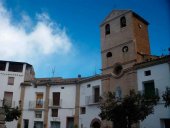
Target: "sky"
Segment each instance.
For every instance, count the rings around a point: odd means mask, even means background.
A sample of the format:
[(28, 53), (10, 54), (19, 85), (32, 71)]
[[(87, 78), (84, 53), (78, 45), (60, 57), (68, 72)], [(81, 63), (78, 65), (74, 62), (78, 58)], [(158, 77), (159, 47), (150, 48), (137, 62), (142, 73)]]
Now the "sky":
[(170, 0), (0, 0), (0, 60), (4, 60), (26, 62), (33, 65), (36, 77), (59, 77), (68, 78), (77, 77), (79, 73), (83, 77), (101, 73), (100, 35), (100, 25), (106, 16), (113, 10), (123, 9), (128, 9), (132, 10), (149, 22), (149, 36), (151, 51), (152, 55), (167, 55), (170, 44)]

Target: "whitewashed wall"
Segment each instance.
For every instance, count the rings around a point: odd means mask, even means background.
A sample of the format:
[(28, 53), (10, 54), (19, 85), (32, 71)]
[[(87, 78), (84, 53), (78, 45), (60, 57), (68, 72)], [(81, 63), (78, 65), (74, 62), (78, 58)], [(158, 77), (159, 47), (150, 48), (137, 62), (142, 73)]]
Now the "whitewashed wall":
[[(9, 92), (13, 92), (12, 106), (14, 107), (19, 106), (20, 94), (21, 89), (20, 86), (20, 82), (21, 84), (24, 80), (25, 71), (26, 67), (26, 64), (23, 64), (23, 71), (21, 72), (12, 72), (8, 71), (9, 63), (10, 62), (7, 62), (5, 71), (0, 71), (0, 100), (3, 100), (4, 96), (4, 92), (6, 91)], [(17, 121), (14, 121), (10, 122), (6, 122), (6, 124), (7, 128), (17, 128)], [(8, 77), (14, 77), (14, 85), (8, 85)]]
[[(76, 85), (51, 85), (50, 88), (49, 99), (52, 100), (52, 96), (53, 92), (60, 92), (61, 106), (62, 107), (58, 107), (58, 117), (51, 117), (51, 107), (49, 107), (48, 120), (48, 127), (50, 128), (51, 124), (49, 123), (52, 121), (58, 121), (60, 122), (60, 126), (61, 128), (65, 128), (66, 126), (66, 121), (67, 117), (73, 117), (75, 113), (75, 101), (76, 89)], [(33, 128), (34, 124), (34, 121), (43, 121), (44, 119), (44, 110), (42, 113), (42, 118), (35, 118), (35, 111), (29, 109), (29, 101), (32, 100), (30, 101), (36, 100), (36, 93), (39, 92), (43, 92), (43, 99), (45, 102), (46, 91), (46, 87), (44, 86), (37, 86), (37, 88), (35, 88), (32, 86), (27, 86), (25, 90), (24, 104), (23, 117), (22, 122), (24, 119), (28, 119), (29, 121), (29, 128)], [(23, 121), (22, 123), (22, 128), (24, 127)], [(61, 87), (64, 87), (64, 89), (61, 89)]]
[[(154, 109), (154, 114), (150, 115), (140, 124), (141, 128), (164, 128), (161, 125), (161, 121), (160, 119), (170, 118), (170, 108), (165, 108), (162, 99), (162, 95), (166, 88), (166, 87), (170, 87), (170, 71), (169, 64), (167, 63), (163, 63), (165, 64), (161, 64), (152, 66), (146, 68), (138, 69), (137, 71), (138, 85), (138, 89), (139, 91), (143, 90), (143, 81), (145, 81), (154, 80), (155, 86), (155, 88), (158, 88), (159, 92), (160, 99), (159, 103)], [(144, 71), (146, 71), (149, 70), (151, 71), (151, 75), (150, 76), (146, 76), (144, 75)]]
[[(101, 80), (99, 79), (100, 80), (96, 80), (84, 83), (80, 85), (80, 107), (86, 107), (86, 112), (85, 114), (81, 114), (80, 112), (79, 121), (79, 126), (80, 128), (82, 124), (83, 126), (83, 128), (90, 128), (91, 121), (95, 118), (96, 118), (100, 119), (98, 115), (99, 115), (100, 111), (98, 107), (98, 104), (91, 105), (87, 105), (86, 101), (86, 97), (88, 96), (92, 96), (93, 94), (93, 88), (97, 86), (101, 87), (100, 88), (100, 94), (102, 93)], [(87, 85), (89, 84), (91, 85), (88, 89)]]
[(42, 111), (42, 118), (35, 118), (35, 112), (34, 110), (30, 110), (29, 107), (29, 102), (32, 101), (36, 101), (36, 93), (41, 92), (43, 93), (43, 101), (45, 101), (46, 91), (46, 87), (44, 86), (39, 86), (36, 88), (33, 86), (27, 86), (25, 89), (25, 95), (24, 100), (23, 111), (22, 115), (23, 113), (22, 124), (22, 128), (24, 128), (23, 124), (23, 120), (26, 119), (30, 120), (29, 121), (29, 128), (33, 128), (34, 124), (34, 121), (43, 121), (44, 119), (44, 111)]
[[(60, 127), (62, 128), (66, 128), (66, 121), (67, 117), (73, 117), (75, 113), (75, 106), (76, 90), (76, 85), (55, 85), (50, 87), (50, 92), (49, 99), (52, 99), (52, 96), (53, 92), (60, 92), (61, 105), (62, 106), (58, 108), (58, 117), (51, 117), (52, 113), (51, 115), (51, 109), (49, 109), (49, 113), (48, 118), (49, 118), (48, 122), (48, 126), (51, 126), (50, 122), (53, 121), (59, 121), (60, 123)], [(61, 87), (64, 87), (64, 89), (61, 89)]]

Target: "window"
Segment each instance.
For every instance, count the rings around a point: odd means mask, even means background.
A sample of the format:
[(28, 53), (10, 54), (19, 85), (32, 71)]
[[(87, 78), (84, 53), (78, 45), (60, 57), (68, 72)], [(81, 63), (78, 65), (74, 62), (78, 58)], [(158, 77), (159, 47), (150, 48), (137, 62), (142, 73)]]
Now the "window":
[(52, 117), (58, 117), (58, 109), (51, 109), (52, 113)]
[(13, 96), (13, 92), (4, 92), (4, 105), (7, 105), (8, 107), (12, 107), (12, 102)]
[(121, 89), (122, 88), (118, 87), (117, 86), (115, 95), (117, 99), (121, 99), (122, 93)]
[(8, 71), (15, 72), (22, 72), (23, 68), (23, 64), (12, 62), (10, 64), (9, 62), (9, 67)]
[(24, 119), (24, 128), (29, 128), (29, 120), (28, 119)]
[(60, 92), (53, 92), (53, 106), (60, 106)]
[(145, 74), (145, 76), (147, 76), (151, 75), (151, 71), (149, 70), (144, 72)]
[(100, 95), (100, 88), (98, 87), (94, 87), (94, 103), (100, 102), (99, 101)]
[(128, 52), (128, 46), (124, 46), (122, 49), (123, 54), (124, 53)]
[(8, 85), (14, 85), (14, 77), (8, 77)]
[(36, 96), (36, 108), (43, 108), (43, 93), (37, 93)]
[(110, 52), (109, 52), (106, 54), (107, 58), (112, 57), (112, 53)]
[(91, 86), (91, 84), (87, 84), (87, 88), (90, 88)]
[(49, 128), (60, 128), (60, 122), (56, 121), (51, 121), (51, 127)]
[(32, 128), (43, 128), (43, 122), (41, 121), (34, 121), (34, 127)]
[[(150, 98), (156, 95), (154, 81), (153, 80), (151, 81), (147, 81), (143, 83), (144, 87), (144, 94), (146, 98)], [(157, 93), (158, 93), (158, 92), (157, 91)]]
[(110, 25), (108, 24), (106, 24), (105, 29), (105, 35), (110, 34)]
[(35, 111), (35, 118), (42, 118), (42, 111)]
[(0, 71), (5, 71), (6, 66), (6, 62), (0, 62)]
[(86, 113), (86, 107), (82, 107), (80, 108), (81, 112), (79, 113), (84, 114)]
[(120, 18), (120, 24), (121, 28), (126, 26), (126, 18), (124, 16)]

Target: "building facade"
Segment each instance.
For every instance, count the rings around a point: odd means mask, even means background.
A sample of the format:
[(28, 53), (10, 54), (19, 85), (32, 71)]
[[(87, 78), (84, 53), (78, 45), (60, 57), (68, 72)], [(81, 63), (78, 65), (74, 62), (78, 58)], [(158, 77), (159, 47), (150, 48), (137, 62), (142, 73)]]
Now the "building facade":
[(157, 94), (160, 98), (157, 105), (154, 108), (154, 114), (149, 115), (145, 120), (140, 123), (140, 128), (169, 128), (170, 126), (170, 108), (166, 107), (165, 106), (165, 101), (163, 101), (162, 96), (167, 88), (169, 88), (170, 90), (170, 56), (164, 56), (166, 57), (161, 57), (157, 59), (152, 60), (148, 60), (147, 62), (140, 63), (135, 65), (135, 66), (137, 70), (138, 91), (139, 91), (146, 94), (144, 95), (151, 96)]
[(91, 76), (93, 77), (80, 78), (82, 77), (69, 79), (57, 78), (46, 78), (34, 79), (33, 81), (25, 82), (21, 83), (22, 92), (21, 103), (22, 108), (23, 112), (20, 122), (22, 128), (70, 128), (77, 127), (84, 128), (97, 127), (101, 127), (101, 123), (100, 119), (98, 115), (100, 111), (98, 107), (99, 103), (99, 99), (102, 93), (101, 80), (102, 75)]
[[(3, 107), (3, 105), (6, 105), (12, 108), (19, 107), (20, 105), (20, 95), (21, 89), (20, 84), (25, 81), (28, 80), (30, 80), (34, 78), (34, 71), (32, 65), (31, 65), (27, 63), (18, 62), (6, 61), (0, 61), (0, 84), (1, 82), (0, 89), (0, 107)], [(6, 123), (6, 126), (10, 128), (15, 127), (17, 127), (17, 121), (13, 121), (13, 122)]]
[(107, 16), (100, 26), (101, 36), (101, 45), (102, 67), (102, 74), (111, 74), (111, 76), (106, 79), (102, 80), (103, 90), (105, 92), (109, 91), (108, 90), (112, 91), (121, 90), (120, 98), (129, 93), (129, 90), (133, 90), (131, 89), (137, 90), (137, 79), (136, 72), (134, 72), (133, 67), (134, 63), (142, 62), (144, 58), (140, 54), (150, 55), (150, 48), (148, 36), (148, 22), (138, 15), (130, 10), (114, 10)]

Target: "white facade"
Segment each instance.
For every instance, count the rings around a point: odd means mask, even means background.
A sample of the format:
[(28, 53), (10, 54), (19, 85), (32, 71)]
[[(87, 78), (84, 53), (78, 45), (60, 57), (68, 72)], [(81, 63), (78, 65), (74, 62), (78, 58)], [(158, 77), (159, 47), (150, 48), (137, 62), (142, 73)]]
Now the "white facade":
[(66, 128), (67, 117), (74, 117), (75, 111), (75, 106), (76, 90), (76, 85), (74, 84), (70, 85), (55, 85), (50, 87), (50, 94), (49, 99), (50, 97), (50, 103), (53, 98), (52, 96), (53, 92), (60, 92), (60, 105), (58, 109), (58, 117), (52, 117), (52, 111), (53, 107), (52, 106), (49, 110), (48, 118), (49, 116), (48, 121), (48, 126), (50, 126), (50, 128), (51, 128), (51, 123), (52, 121), (56, 121), (60, 122), (60, 127)]
[[(21, 89), (20, 84), (25, 80), (26, 68), (28, 64), (24, 63), (16, 62), (0, 61), (1, 66), (0, 75), (0, 84), (1, 82), (0, 87), (0, 107), (2, 107), (3, 101), (3, 99), (5, 103), (6, 102), (5, 95), (5, 93), (11, 93), (11, 100), (12, 100), (10, 104), (12, 105), (9, 105), (13, 108), (18, 106), (19, 108), (20, 94)], [(19, 71), (15, 70), (17, 71), (12, 71), (9, 67), (10, 64), (19, 64), (21, 68), (21, 70)], [(7, 122), (6, 124), (7, 128), (16, 128), (17, 126), (17, 121), (13, 121), (11, 122)], [(11, 83), (9, 81), (10, 77), (11, 78), (13, 79)], [(4, 63), (5, 69), (5, 70), (2, 69)]]
[[(100, 97), (102, 93), (101, 80), (100, 75), (96, 76), (98, 77), (95, 76), (87, 78), (82, 78), (81, 80), (78, 78), (73, 78), (72, 82), (70, 83), (69, 84), (69, 79), (65, 79), (57, 80), (61, 82), (58, 82), (56, 85), (55, 82), (50, 83), (50, 81), (46, 82), (46, 84), (40, 84), (43, 83), (43, 77), (40, 81), (40, 79), (35, 79), (35, 81), (37, 80), (39, 84), (37, 85), (30, 82), (29, 85), (20, 85), (25, 87), (25, 92), (23, 100), (23, 110), (22, 123), (21, 127), (23, 128), (27, 125), (28, 128), (32, 128), (36, 126), (35, 122), (41, 122), (41, 126), (39, 127), (43, 127), (44, 123), (45, 123), (44, 120), (47, 120), (48, 124), (48, 128), (66, 128), (70, 125), (76, 125), (70, 123), (74, 123), (75, 118), (78, 117), (79, 125), (80, 128), (89, 128), (91, 124), (95, 122), (101, 123), (99, 116), (100, 111), (98, 107), (99, 103), (99, 95)], [(42, 107), (40, 108), (39, 109), (36, 105), (38, 100), (37, 99), (37, 94), (41, 94), (43, 95), (42, 102)], [(56, 95), (59, 95), (59, 104), (58, 105), (54, 105), (54, 98), (58, 96)], [(52, 111), (57, 109), (58, 113), (57, 116), (54, 116)], [(41, 117), (36, 117), (36, 113), (37, 111), (41, 112)], [(45, 107), (45, 101), (47, 100), (49, 101), (48, 106), (49, 107)], [(76, 105), (78, 102), (78, 112), (76, 116)], [(68, 123), (68, 118), (72, 118), (73, 122)], [(48, 112), (48, 116), (46, 118), (45, 115), (45, 110), (49, 111)], [(85, 112), (83, 114), (82, 111), (82, 107), (85, 108)], [(52, 127), (52, 123), (56, 123), (54, 127)], [(77, 100), (77, 96), (79, 96), (78, 101), (75, 100)], [(57, 79), (54, 78), (53, 80), (56, 81)], [(47, 86), (49, 87), (47, 90)], [(49, 78), (44, 78), (47, 79)], [(64, 83), (66, 84), (61, 84)]]
[[(37, 118), (35, 118), (35, 113), (34, 111), (36, 107), (35, 105), (36, 103), (36, 93), (43, 93), (43, 101), (46, 99), (45, 98), (45, 88), (42, 86), (35, 88), (31, 86), (30, 87), (26, 87), (24, 99), (24, 103), (22, 115), (23, 115), (23, 119), (29, 119), (29, 127), (32, 128), (33, 128), (34, 124), (34, 121), (39, 121), (43, 122), (44, 121), (43, 118)], [(44, 113), (44, 101), (43, 104), (43, 105), (42, 109), (40, 109), (42, 112), (42, 117), (43, 117)]]
[[(157, 106), (154, 107), (154, 114), (149, 115), (145, 120), (140, 123), (140, 128), (166, 128), (164, 124), (164, 120), (170, 121), (170, 108), (165, 108), (164, 105), (164, 101), (162, 101), (162, 95), (164, 92), (166, 88), (166, 87), (170, 87), (170, 66), (167, 61), (166, 63), (151, 65), (146, 67), (140, 68), (137, 71), (138, 89), (139, 91), (143, 91), (144, 89), (144, 83), (149, 81), (153, 81), (154, 83), (155, 88), (157, 88), (159, 93), (160, 101), (159, 101)], [(150, 71), (150, 75), (145, 75), (146, 71)]]
[[(99, 116), (98, 116), (100, 112), (100, 110), (98, 106), (99, 105), (97, 101), (97, 103), (95, 103), (95, 97), (94, 90), (95, 88), (99, 88), (100, 95), (100, 97), (102, 93), (101, 80), (102, 79), (99, 79), (91, 81), (84, 83), (82, 83), (80, 87), (80, 109), (79, 124), (79, 128), (88, 128), (92, 127), (89, 125), (92, 125), (92, 121), (98, 119), (99, 122), (100, 118)], [(82, 107), (86, 108), (85, 109), (85, 113), (84, 114), (81, 112)]]
[[(48, 96), (49, 103), (47, 108), (45, 109), (48, 109), (48, 127), (51, 128), (52, 128), (51, 122), (58, 123), (59, 127), (62, 128), (66, 128), (67, 118), (71, 117), (72, 119), (74, 116), (75, 112), (75, 108), (76, 90), (76, 84), (70, 84), (66, 85), (50, 85), (49, 90), (49, 95), (47, 95), (46, 88), (46, 86), (45, 85), (34, 87), (36, 86), (26, 86), (25, 89), (25, 96), (23, 101), (24, 101), (23, 111), (22, 124), (22, 128), (24, 128), (24, 120), (28, 120), (28, 128), (34, 128), (35, 126), (35, 122), (41, 121), (44, 126), (44, 119), (46, 120), (44, 116), (45, 106), (45, 100), (46, 95)], [(37, 100), (36, 96), (38, 93), (42, 93), (43, 95), (43, 106), (42, 108), (38, 108), (36, 107), (37, 101), (35, 100)], [(58, 93), (60, 94), (59, 105), (55, 106), (53, 103), (53, 93)], [(58, 113), (57, 116), (52, 116), (52, 111), (53, 109), (57, 109)], [(35, 114), (36, 111), (40, 111), (42, 112), (41, 117), (36, 117)], [(34, 103), (34, 107), (32, 108), (29, 103), (30, 103), (30, 101)]]

